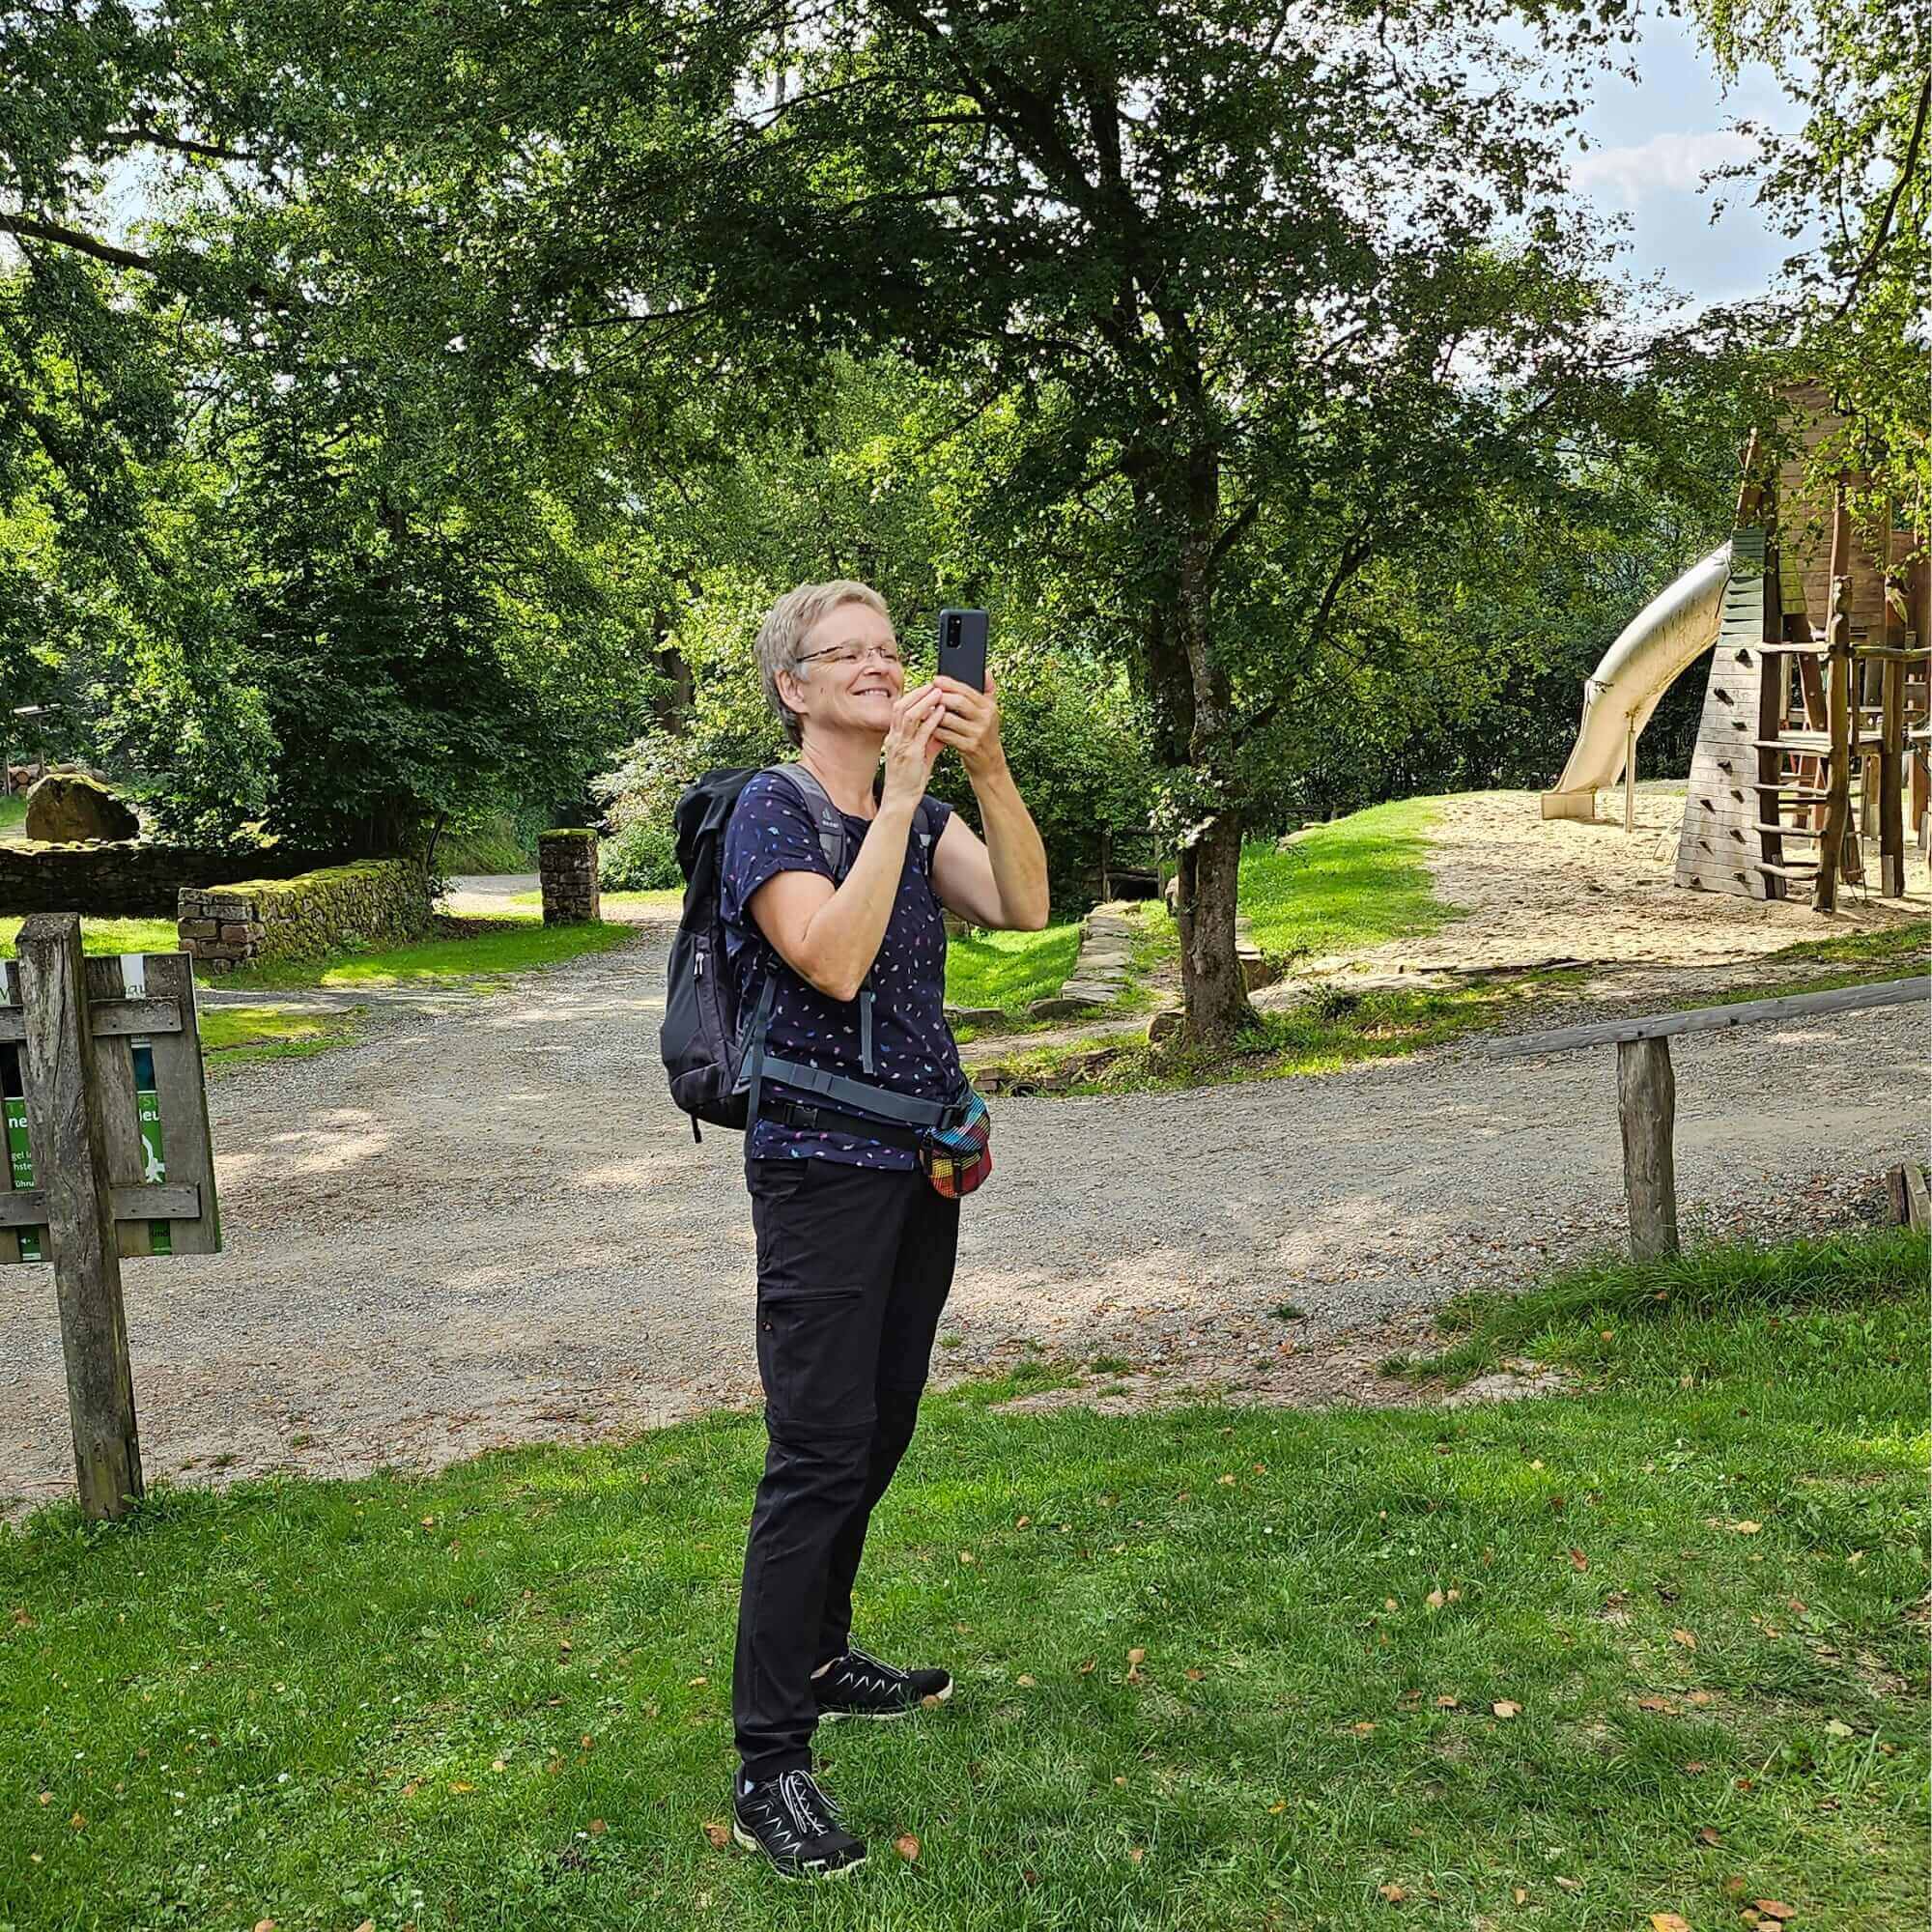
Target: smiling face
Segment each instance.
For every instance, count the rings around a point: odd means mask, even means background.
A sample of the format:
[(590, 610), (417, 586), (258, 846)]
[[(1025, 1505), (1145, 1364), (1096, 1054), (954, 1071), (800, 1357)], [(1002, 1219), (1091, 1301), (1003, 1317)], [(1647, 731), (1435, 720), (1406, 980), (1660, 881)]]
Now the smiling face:
[(891, 726), (894, 704), (904, 690), (904, 666), (881, 658), (878, 648), (896, 646), (895, 630), (888, 616), (863, 604), (850, 601), (834, 608), (805, 634), (796, 655), (802, 662), (798, 670), (781, 673), (781, 691), (787, 704), (801, 717), (806, 732), (851, 732), (882, 739)]

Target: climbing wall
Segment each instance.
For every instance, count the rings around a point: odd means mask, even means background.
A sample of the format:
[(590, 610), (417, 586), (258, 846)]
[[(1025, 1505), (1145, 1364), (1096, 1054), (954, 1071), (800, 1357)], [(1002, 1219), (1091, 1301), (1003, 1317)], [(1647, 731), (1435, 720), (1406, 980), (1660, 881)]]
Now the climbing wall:
[(1758, 826), (1776, 812), (1761, 808), (1759, 740), (1776, 733), (1771, 712), (1780, 695), (1766, 678), (1767, 595), (1776, 604), (1776, 587), (1765, 574), (1766, 539), (1762, 528), (1743, 527), (1735, 531), (1719, 636), (1691, 760), (1688, 800), (1674, 875), (1677, 886), (1759, 898), (1781, 895), (1781, 879), (1765, 866), (1777, 864), (1776, 839), (1767, 840)]

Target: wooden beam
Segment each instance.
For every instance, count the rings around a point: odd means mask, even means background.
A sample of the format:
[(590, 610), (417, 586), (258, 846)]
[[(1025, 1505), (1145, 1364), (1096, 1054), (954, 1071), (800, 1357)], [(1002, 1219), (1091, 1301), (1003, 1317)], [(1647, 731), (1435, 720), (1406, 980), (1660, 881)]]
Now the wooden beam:
[[(183, 1030), (182, 1009), (178, 1000), (154, 998), (133, 1000), (120, 999), (92, 1002), (89, 1008), (90, 1034), (96, 1038), (179, 1033)], [(24, 1040), (26, 1035), (26, 1021), (19, 1009), (0, 1007), (0, 1042)]]
[[(161, 1183), (154, 1185), (117, 1185), (109, 1191), (115, 1221), (144, 1224), (154, 1219), (195, 1220), (202, 1214), (202, 1191), (196, 1183)], [(0, 1228), (35, 1227), (48, 1224), (47, 1191), (43, 1186), (30, 1189), (0, 1191)], [(143, 1246), (139, 1254), (150, 1252)]]
[(79, 917), (69, 914), (32, 917), (20, 929), (17, 940), (19, 991), (26, 1021), (27, 1100), (39, 1192), (44, 1193), (63, 1338), (80, 1506), (89, 1519), (118, 1518), (144, 1493), (111, 1195), (87, 1009)]
[(1488, 1058), (1517, 1058), (1703, 1032), (1724, 1031), (1741, 1026), (1788, 1019), (1812, 1018), (1856, 1010), (1932, 1002), (1932, 975), (1915, 978), (1688, 1010), (1676, 1013), (1592, 1024), (1489, 1041), (1483, 1053)]
[(1674, 1080), (1667, 1039), (1649, 1037), (1619, 1043), (1617, 1061), (1619, 1103), (1632, 1255), (1637, 1261), (1674, 1255), (1679, 1251), (1674, 1168)]

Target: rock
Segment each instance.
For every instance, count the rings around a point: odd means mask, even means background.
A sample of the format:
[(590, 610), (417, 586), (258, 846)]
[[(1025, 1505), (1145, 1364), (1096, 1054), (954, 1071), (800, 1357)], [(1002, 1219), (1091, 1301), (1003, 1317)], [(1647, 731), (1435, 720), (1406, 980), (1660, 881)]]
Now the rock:
[(1104, 1004), (1106, 995), (1097, 998), (1075, 996), (1070, 981), (1060, 996), (1038, 1000), (1030, 1004), (1028, 1010), (1030, 1016), (1037, 1019), (1054, 1019), (1077, 1017), (1091, 1010), (1095, 1005)]
[(137, 838), (141, 830), (137, 815), (104, 784), (81, 773), (58, 773), (43, 777), (28, 793), (24, 830), (27, 838), (51, 843), (72, 843), (93, 839), (115, 841)]
[(1184, 1025), (1184, 1011), (1180, 1009), (1165, 1009), (1155, 1012), (1149, 1023), (1148, 1037), (1150, 1044), (1156, 1044), (1179, 1035)]
[(947, 1007), (944, 1010), (948, 1023), (952, 1026), (993, 1027), (1004, 1024), (1008, 1016), (1003, 1009), (997, 1009)]
[(1245, 987), (1250, 991), (1274, 983), (1280, 977), (1279, 970), (1256, 949), (1237, 948), (1237, 956)]

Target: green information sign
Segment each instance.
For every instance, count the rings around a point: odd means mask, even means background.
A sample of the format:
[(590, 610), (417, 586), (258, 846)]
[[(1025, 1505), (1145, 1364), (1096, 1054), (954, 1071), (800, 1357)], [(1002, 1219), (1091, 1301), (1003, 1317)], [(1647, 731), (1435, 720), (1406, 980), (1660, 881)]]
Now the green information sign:
[[(144, 1156), (144, 1184), (156, 1184), (164, 1180), (166, 1172), (160, 1108), (156, 1088), (152, 1043), (142, 1038), (130, 1041), (136, 1096), (136, 1111)], [(163, 1218), (150, 1221), (151, 1254), (163, 1256), (172, 1254), (171, 1224)]]
[[(20, 1080), (17, 1050), (10, 1048), (0, 1052), (0, 1086), (4, 1086), (4, 1125), (13, 1189), (27, 1190), (34, 1185), (34, 1172), (28, 1137), (27, 1110)], [(17, 1230), (20, 1260), (26, 1263), (45, 1260), (44, 1229), (23, 1228)]]

